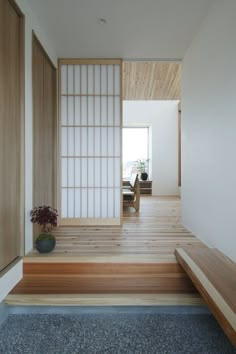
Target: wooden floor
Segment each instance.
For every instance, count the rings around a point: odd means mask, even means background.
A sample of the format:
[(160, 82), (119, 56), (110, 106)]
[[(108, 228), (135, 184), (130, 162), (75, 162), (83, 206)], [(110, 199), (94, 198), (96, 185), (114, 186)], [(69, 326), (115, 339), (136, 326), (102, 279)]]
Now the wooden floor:
[(88, 300), (87, 304), (99, 304), (104, 303), (116, 305), (132, 303), (132, 297), (135, 304), (164, 304), (164, 298), (167, 304), (198, 304), (202, 302), (191, 281), (177, 262), (174, 253), (176, 247), (190, 246), (195, 247), (207, 247), (182, 226), (180, 198), (174, 197), (164, 198), (142, 196), (140, 210), (137, 214), (133, 208), (124, 210), (123, 226), (119, 227), (87, 227), (71, 228), (59, 227), (55, 232), (57, 243), (55, 250), (49, 254), (40, 254), (34, 250), (24, 260), (24, 278), (13, 290), (11, 294), (7, 299), (7, 303), (29, 303), (52, 304), (53, 302), (63, 304), (85, 304), (85, 295)]
[(77, 228), (67, 227), (59, 227), (55, 233), (57, 241), (57, 245), (55, 249), (52, 253), (45, 255), (40, 254), (35, 250), (27, 256), (31, 257), (48, 258), (66, 256), (92, 260), (98, 261), (98, 258), (116, 262), (117, 260), (127, 262), (136, 260), (139, 262), (146, 261), (161, 262), (165, 261), (170, 262), (176, 262), (174, 251), (176, 247), (181, 247), (187, 245), (205, 247), (198, 239), (182, 226), (181, 217), (181, 203), (179, 198), (175, 197), (154, 197), (142, 196), (140, 210), (137, 214), (133, 208), (125, 208), (123, 218), (123, 225), (120, 227), (116, 226), (110, 227), (83, 227)]

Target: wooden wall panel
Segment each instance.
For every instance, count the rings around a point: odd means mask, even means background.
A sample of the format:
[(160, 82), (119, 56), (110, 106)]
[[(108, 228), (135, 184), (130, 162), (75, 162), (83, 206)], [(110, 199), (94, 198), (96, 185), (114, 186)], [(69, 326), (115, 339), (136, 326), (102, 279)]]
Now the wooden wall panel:
[(181, 102), (179, 102), (178, 107), (178, 186), (181, 187), (181, 163), (182, 165), (181, 156), (181, 124)]
[(45, 175), (45, 169), (43, 163), (45, 158), (44, 145), (45, 136), (44, 135), (44, 110), (43, 101), (44, 97), (43, 92), (43, 67), (44, 57), (36, 40), (33, 43), (33, 147), (34, 145), (33, 154), (34, 172), (33, 205), (35, 206), (42, 203), (44, 199), (44, 195)]
[(56, 140), (55, 142), (56, 134), (56, 114), (55, 110), (56, 100), (56, 73), (54, 68), (49, 61), (45, 57), (44, 62), (44, 99), (45, 105), (44, 105), (45, 143), (45, 150), (48, 152), (46, 157), (48, 161), (47, 165), (45, 167), (46, 182), (45, 186), (47, 189), (45, 192), (45, 196), (50, 195), (51, 202), (50, 200), (51, 205), (55, 205), (54, 193), (55, 189), (55, 179), (56, 175), (55, 166), (55, 159)]
[(23, 156), (22, 145), (23, 145), (21, 132), (23, 123), (22, 108), (23, 93), (22, 88), (22, 49), (23, 41), (22, 22), (23, 18), (18, 12), (12, 3), (7, 0), (0, 0), (0, 270), (5, 267), (12, 261), (20, 255), (20, 248), (22, 205), (21, 191), (22, 189), (22, 170)]
[(37, 206), (45, 204), (52, 206), (55, 205), (55, 165), (55, 154), (56, 106), (56, 71), (36, 37), (33, 34), (33, 151), (33, 171), (34, 175), (33, 180), (33, 206)]

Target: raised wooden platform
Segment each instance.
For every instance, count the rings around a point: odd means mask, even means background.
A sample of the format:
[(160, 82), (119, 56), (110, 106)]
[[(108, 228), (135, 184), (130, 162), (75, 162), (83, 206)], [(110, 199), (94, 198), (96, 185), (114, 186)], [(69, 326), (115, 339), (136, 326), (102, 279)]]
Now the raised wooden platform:
[(107, 257), (88, 257), (84, 258), (68, 257), (26, 257), (24, 264), (24, 278), (12, 291), (6, 298), (5, 303), (9, 305), (46, 305), (50, 306), (54, 305), (61, 306), (101, 306), (164, 305), (204, 305), (203, 300), (197, 292), (191, 281), (179, 265), (172, 258), (169, 263), (165, 263), (159, 258), (153, 257), (144, 257), (130, 256), (129, 263), (127, 256), (123, 257), (116, 257), (112, 260), (107, 261)]
[(197, 249), (187, 248), (185, 249), (176, 249), (176, 256), (178, 261), (187, 273), (200, 293), (203, 297), (221, 326), (225, 333), (236, 347), (236, 264), (229, 259), (216, 249), (205, 248)]
[(40, 254), (35, 250), (24, 258), (24, 277), (6, 300), (24, 303), (41, 300), (45, 305), (46, 301), (57, 304), (57, 296), (59, 296), (61, 304), (74, 304), (83, 303), (86, 296), (90, 303), (98, 304), (103, 303), (116, 305), (121, 303), (131, 304), (133, 298), (136, 305), (163, 303), (163, 299), (177, 304), (195, 304), (200, 301), (199, 296), (186, 274), (177, 263), (174, 253), (176, 247), (183, 247), (187, 245), (194, 247), (207, 247), (181, 225), (181, 217), (180, 199), (176, 197), (142, 197), (141, 206), (138, 213), (132, 208), (127, 208), (124, 213), (123, 223), (122, 227), (59, 227), (55, 232), (57, 243), (55, 250), (49, 254)]
[(31, 262), (24, 263), (24, 279), (12, 290), (11, 294), (161, 294), (165, 293), (172, 294), (178, 294), (195, 293), (196, 291), (188, 277), (177, 263), (110, 263), (83, 263), (79, 262), (67, 263), (65, 259), (64, 262), (57, 262), (56, 259), (53, 263), (41, 262), (39, 263)]

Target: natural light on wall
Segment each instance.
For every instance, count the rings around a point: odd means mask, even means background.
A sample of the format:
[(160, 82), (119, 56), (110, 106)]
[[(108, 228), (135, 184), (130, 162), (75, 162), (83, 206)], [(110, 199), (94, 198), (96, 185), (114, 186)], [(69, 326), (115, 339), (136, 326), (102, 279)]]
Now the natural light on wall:
[[(137, 172), (136, 165), (137, 160), (142, 160), (147, 161), (149, 158), (149, 127), (124, 127), (123, 130), (123, 148), (122, 146), (123, 152), (123, 178), (128, 180), (133, 172)], [(147, 165), (148, 168), (148, 162)]]

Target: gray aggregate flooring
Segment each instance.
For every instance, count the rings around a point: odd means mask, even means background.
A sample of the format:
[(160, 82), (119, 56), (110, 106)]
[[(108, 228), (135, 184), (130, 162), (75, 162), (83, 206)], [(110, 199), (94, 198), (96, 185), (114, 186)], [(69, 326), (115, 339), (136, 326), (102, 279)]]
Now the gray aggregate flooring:
[(68, 315), (58, 314), (11, 314), (0, 327), (0, 354), (53, 354), (98, 353), (103, 354), (107, 353), (116, 354), (124, 353), (147, 354), (191, 354), (232, 354), (236, 352), (211, 314), (163, 314), (149, 313), (108, 313), (100, 314), (94, 313)]

